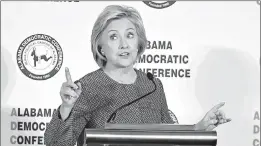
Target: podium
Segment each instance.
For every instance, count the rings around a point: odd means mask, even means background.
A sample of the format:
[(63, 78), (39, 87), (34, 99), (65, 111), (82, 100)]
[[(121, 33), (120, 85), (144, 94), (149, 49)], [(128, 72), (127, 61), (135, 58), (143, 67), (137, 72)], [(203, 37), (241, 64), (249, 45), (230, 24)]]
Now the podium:
[(85, 138), (84, 140), (87, 146), (94, 144), (115, 145), (140, 145), (144, 144), (151, 145), (162, 145), (162, 146), (166, 145), (195, 146), (216, 146), (217, 142), (217, 135), (216, 131), (194, 131), (192, 125), (183, 125), (161, 124), (141, 124), (137, 125), (113, 124), (107, 124), (104, 129), (85, 129)]

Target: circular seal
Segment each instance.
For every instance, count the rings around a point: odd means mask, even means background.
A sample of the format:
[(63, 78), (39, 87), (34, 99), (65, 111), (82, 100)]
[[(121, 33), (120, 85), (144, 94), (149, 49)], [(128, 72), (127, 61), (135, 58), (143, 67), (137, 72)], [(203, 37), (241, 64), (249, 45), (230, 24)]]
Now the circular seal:
[(166, 8), (174, 4), (176, 1), (143, 1), (144, 3), (150, 7), (158, 9), (161, 9)]
[(63, 54), (62, 49), (58, 42), (53, 38), (47, 35), (43, 34), (35, 34), (28, 37), (24, 40), (22, 42), (19, 46), (17, 53), (17, 63), (19, 68), (22, 72), (25, 75), (30, 78), (34, 80), (46, 80), (54, 76), (60, 69), (62, 65), (63, 61)]

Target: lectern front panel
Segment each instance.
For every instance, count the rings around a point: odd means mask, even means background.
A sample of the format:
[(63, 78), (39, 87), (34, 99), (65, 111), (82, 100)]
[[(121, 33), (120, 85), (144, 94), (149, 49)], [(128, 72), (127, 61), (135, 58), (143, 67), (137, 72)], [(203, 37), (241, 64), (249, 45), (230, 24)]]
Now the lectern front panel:
[(114, 144), (160, 144), (164, 145), (165, 144), (181, 145), (208, 146), (216, 146), (217, 140), (217, 136), (216, 131), (158, 131), (154, 130), (154, 131), (132, 130), (123, 130), (101, 129), (86, 129), (86, 143)]

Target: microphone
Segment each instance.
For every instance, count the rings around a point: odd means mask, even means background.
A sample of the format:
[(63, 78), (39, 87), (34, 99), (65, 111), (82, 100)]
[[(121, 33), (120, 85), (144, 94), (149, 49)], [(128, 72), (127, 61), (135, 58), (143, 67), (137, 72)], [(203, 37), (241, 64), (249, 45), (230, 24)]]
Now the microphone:
[(112, 119), (113, 122), (116, 116), (117, 112), (126, 107), (134, 103), (147, 96), (151, 94), (156, 91), (157, 87), (156, 84), (153, 79), (154, 78), (152, 74), (149, 72), (147, 74), (148, 79), (152, 81), (154, 85), (154, 90), (153, 90), (150, 92), (144, 95), (143, 96), (136, 99), (126, 104), (125, 104), (118, 108), (112, 113), (107, 121), (108, 124)]

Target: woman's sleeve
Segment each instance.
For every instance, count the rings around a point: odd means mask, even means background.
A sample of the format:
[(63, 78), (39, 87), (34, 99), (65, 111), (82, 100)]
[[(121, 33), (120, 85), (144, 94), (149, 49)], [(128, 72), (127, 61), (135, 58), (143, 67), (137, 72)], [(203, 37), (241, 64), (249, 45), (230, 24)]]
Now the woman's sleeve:
[(159, 88), (160, 92), (159, 90), (161, 97), (161, 122), (163, 123), (174, 124), (174, 122), (170, 116), (168, 107), (165, 94), (162, 82), (161, 83), (160, 79), (158, 79), (159, 83)]
[(50, 122), (47, 126), (46, 130), (44, 134), (44, 141), (46, 146), (65, 146), (63, 145), (70, 146), (74, 146), (80, 134), (86, 125), (90, 118), (90, 114), (84, 114), (80, 112), (73, 109), (72, 110), (69, 117), (65, 120), (63, 121), (59, 115), (59, 107), (54, 114)]
[(91, 116), (91, 112), (94, 110), (94, 106), (90, 104), (90, 100), (93, 100), (94, 98), (84, 90), (83, 83), (82, 86), (82, 92), (80, 96), (77, 100), (73, 108), (72, 109), (70, 114), (66, 120), (62, 120), (60, 116), (59, 109), (59, 107), (53, 115), (51, 120), (49, 124), (47, 125), (46, 130), (44, 134), (44, 142), (46, 146), (74, 146), (79, 136), (84, 129)]

